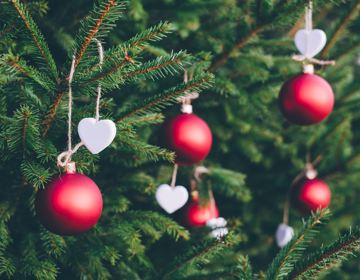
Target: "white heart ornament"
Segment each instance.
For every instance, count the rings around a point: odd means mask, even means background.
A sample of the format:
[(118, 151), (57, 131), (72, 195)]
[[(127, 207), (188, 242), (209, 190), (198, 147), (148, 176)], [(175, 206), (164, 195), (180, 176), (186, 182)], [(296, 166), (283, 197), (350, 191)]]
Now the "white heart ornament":
[(312, 58), (316, 55), (323, 49), (326, 44), (327, 39), (324, 31), (319, 29), (308, 30), (304, 29), (301, 29), (296, 33), (294, 41), (297, 48), (299, 52), (307, 58)]
[(93, 154), (97, 154), (99, 153), (111, 144), (114, 139), (116, 135), (116, 126), (114, 122), (110, 120), (100, 120), (98, 121), (94, 118), (84, 118), (79, 122), (78, 127), (78, 133), (81, 140), (89, 151)]
[(276, 234), (276, 239), (277, 245), (281, 248), (282, 248), (288, 244), (288, 242), (290, 242), (294, 235), (294, 231), (293, 228), (285, 224), (280, 224), (277, 229)]
[(171, 214), (185, 205), (187, 201), (189, 196), (188, 192), (186, 188), (182, 186), (178, 186), (172, 187), (167, 184), (162, 184), (157, 188), (156, 195), (156, 199), (158, 203), (167, 213)]

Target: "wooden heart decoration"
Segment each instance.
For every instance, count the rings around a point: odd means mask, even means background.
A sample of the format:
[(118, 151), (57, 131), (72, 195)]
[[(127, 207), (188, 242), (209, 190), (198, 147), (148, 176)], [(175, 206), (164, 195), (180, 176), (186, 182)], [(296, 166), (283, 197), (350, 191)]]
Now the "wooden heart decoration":
[(93, 154), (97, 154), (99, 153), (111, 144), (114, 139), (116, 135), (116, 126), (114, 122), (110, 120), (100, 120), (98, 121), (94, 118), (84, 118), (79, 122), (78, 127), (78, 133), (81, 140), (89, 151)]
[(189, 196), (188, 192), (186, 188), (182, 186), (178, 186), (172, 187), (170, 185), (166, 184), (162, 184), (157, 188), (156, 195), (156, 199), (158, 203), (167, 213), (171, 214), (185, 205), (187, 201)]
[(281, 248), (285, 246), (290, 242), (294, 235), (294, 231), (293, 228), (285, 224), (280, 224), (277, 229), (276, 234), (276, 239), (277, 245)]
[(303, 29), (301, 29), (296, 33), (294, 41), (297, 48), (300, 53), (307, 58), (312, 58), (316, 55), (323, 49), (326, 44), (327, 39), (324, 31), (319, 29), (309, 30)]

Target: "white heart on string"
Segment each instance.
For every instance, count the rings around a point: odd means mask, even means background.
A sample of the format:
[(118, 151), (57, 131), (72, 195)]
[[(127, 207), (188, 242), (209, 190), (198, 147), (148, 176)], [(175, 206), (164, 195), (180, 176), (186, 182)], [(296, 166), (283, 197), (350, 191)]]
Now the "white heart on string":
[(324, 31), (319, 29), (309, 30), (303, 29), (301, 29), (296, 33), (294, 41), (297, 48), (300, 53), (307, 58), (312, 58), (316, 55), (323, 49), (326, 44), (327, 39)]
[(98, 121), (94, 118), (84, 118), (79, 122), (78, 127), (78, 133), (81, 140), (89, 151), (93, 154), (97, 154), (99, 153), (111, 144), (114, 139), (116, 135), (116, 126), (114, 122), (110, 120), (100, 120)]
[(294, 235), (294, 231), (293, 228), (285, 224), (280, 224), (277, 229), (276, 234), (276, 239), (277, 245), (281, 248), (282, 248), (288, 244), (288, 242), (290, 242)]
[(188, 192), (186, 188), (182, 186), (178, 186), (172, 187), (167, 184), (162, 184), (157, 188), (156, 195), (156, 199), (158, 203), (167, 213), (171, 214), (175, 212), (177, 210), (184, 206), (187, 201), (189, 196)]

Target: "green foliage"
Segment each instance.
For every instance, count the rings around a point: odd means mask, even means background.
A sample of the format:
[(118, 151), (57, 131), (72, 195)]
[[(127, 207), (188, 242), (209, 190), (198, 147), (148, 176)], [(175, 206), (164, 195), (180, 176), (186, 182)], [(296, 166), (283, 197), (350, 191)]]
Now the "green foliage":
[(318, 227), (325, 221), (329, 218), (329, 210), (321, 210), (313, 215), (304, 225), (302, 229), (298, 234), (293, 237), (292, 241), (287, 244), (279, 253), (275, 258), (268, 271), (267, 272), (267, 279), (283, 279), (293, 270), (294, 266), (303, 256), (303, 252), (307, 247), (310, 241), (312, 241), (318, 232)]
[[(336, 97), (335, 110), (326, 121), (316, 126), (300, 127), (286, 123), (278, 112), (277, 97), (281, 84), (302, 68), (290, 59), (294, 51), (292, 37), (303, 24), (304, 1), (166, 0), (129, 0), (69, 1), (39, 0), (21, 1), (0, 1), (0, 173), (2, 180), (0, 192), (0, 279), (58, 279), (195, 280), (311, 279), (356, 280), (360, 274), (359, 263), (347, 261), (359, 251), (359, 230), (352, 230), (338, 239), (339, 232), (347, 231), (350, 225), (359, 223), (358, 187), (360, 163), (359, 148), (359, 80), (358, 52), (360, 45), (359, 0), (314, 0), (314, 26), (324, 29), (328, 36), (328, 44), (318, 58), (335, 58), (336, 66), (315, 69), (333, 86)], [(101, 219), (95, 228), (80, 236), (62, 237), (49, 232), (38, 221), (35, 215), (34, 200), (38, 190), (45, 187), (61, 171), (56, 165), (56, 157), (66, 147), (67, 101), (67, 79), (73, 55), (76, 67), (73, 83), (74, 104), (73, 113), (73, 142), (78, 141), (75, 127), (79, 120), (94, 115), (96, 87), (102, 85), (101, 117), (115, 120), (118, 132), (113, 144), (97, 156), (91, 154), (83, 147), (73, 156), (79, 172), (84, 172), (98, 184), (103, 195), (104, 207)], [(189, 229), (183, 226), (183, 213), (167, 216), (156, 203), (154, 195), (157, 186), (170, 180), (175, 154), (158, 146), (158, 127), (166, 116), (179, 113), (178, 106), (168, 110), (183, 96), (192, 91), (207, 92), (194, 102), (194, 112), (206, 120), (214, 134), (212, 152), (202, 164), (210, 170), (194, 182), (194, 168), (180, 167), (177, 183), (189, 188), (198, 186), (202, 200), (207, 200), (213, 192), (220, 214), (228, 220), (229, 235), (218, 239), (210, 238), (208, 227)], [(330, 221), (328, 209), (315, 213), (301, 225), (293, 223), (297, 233), (291, 242), (277, 253), (273, 233), (280, 221), (283, 201), (293, 178), (304, 166), (306, 153), (313, 159), (320, 155), (319, 173), (329, 184), (333, 193), (332, 205), (333, 215)], [(96, 39), (104, 45), (104, 63), (100, 68)], [(190, 76), (187, 83), (181, 82), (185, 68)], [(301, 220), (291, 210), (290, 222)], [(326, 221), (329, 225), (320, 231)]]
[(343, 262), (350, 258), (355, 256), (359, 250), (360, 242), (360, 238), (359, 229), (350, 230), (348, 234), (341, 236), (338, 240), (331, 244), (315, 252), (299, 265), (294, 273), (290, 274), (287, 279), (317, 279), (325, 273), (329, 273), (331, 269), (339, 265)]

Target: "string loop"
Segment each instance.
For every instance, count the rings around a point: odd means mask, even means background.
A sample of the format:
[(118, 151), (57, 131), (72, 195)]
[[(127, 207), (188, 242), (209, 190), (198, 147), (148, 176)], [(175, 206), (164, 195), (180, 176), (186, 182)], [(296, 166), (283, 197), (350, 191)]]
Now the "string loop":
[[(102, 90), (100, 82), (99, 81), (97, 88), (97, 92), (96, 107), (96, 111), (95, 113), (96, 117), (95, 117), (98, 122), (100, 118), (100, 108), (101, 90)], [(98, 48), (99, 58), (99, 67), (101, 71), (102, 67), (104, 59), (104, 54), (103, 47), (101, 43), (98, 39), (95, 38), (93, 39), (96, 43)]]
[[(186, 95), (178, 98), (178, 100), (181, 104), (182, 102), (181, 111), (184, 113), (192, 113), (192, 106), (191, 104), (192, 100), (196, 99), (199, 97), (199, 93), (194, 91), (187, 93)], [(188, 72), (186, 69), (184, 72), (184, 78), (183, 76), (184, 83), (186, 83), (190, 80), (192, 79), (192, 72), (188, 77)]]
[(313, 27), (312, 19), (312, 15), (313, 5), (312, 1), (310, 0), (308, 4), (305, 8), (305, 28), (307, 31), (311, 31)]
[[(75, 62), (76, 60), (75, 55), (73, 55), (72, 60), (71, 66), (68, 78), (68, 136), (67, 134), (68, 142), (68, 147), (67, 151), (60, 153), (57, 158), (57, 165), (60, 167), (66, 168), (71, 161), (72, 155), (77, 152), (80, 147), (84, 145), (83, 142), (77, 143), (73, 149), (72, 144), (72, 109), (73, 101), (72, 84), (76, 68)], [(100, 118), (100, 112), (99, 114), (100, 109), (101, 89), (101, 84), (99, 83), (97, 87), (97, 93), (96, 106), (95, 113), (97, 122)], [(97, 38), (92, 39), (96, 42), (98, 50), (99, 56), (99, 66), (101, 70), (104, 59), (104, 54), (103, 47), (101, 43)]]

